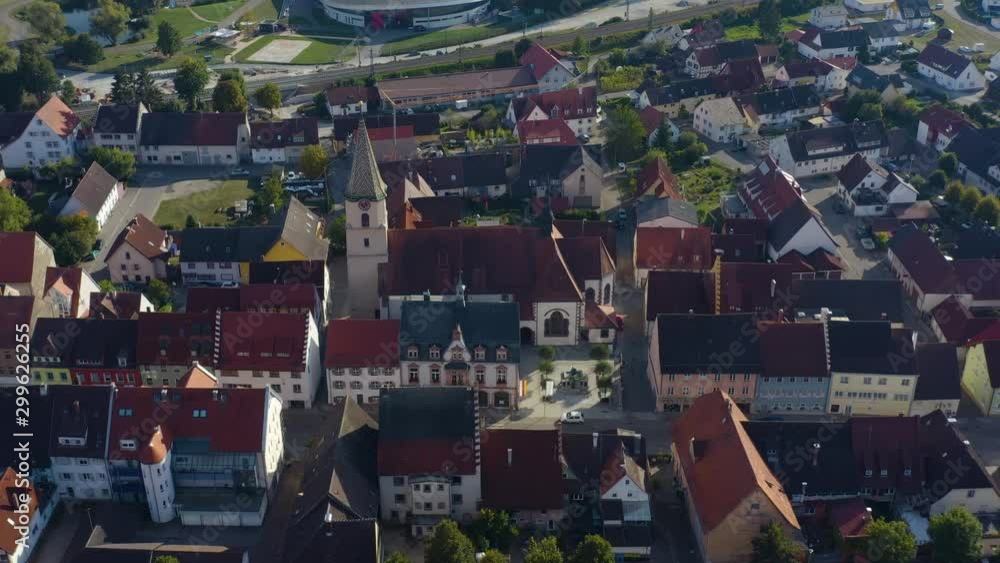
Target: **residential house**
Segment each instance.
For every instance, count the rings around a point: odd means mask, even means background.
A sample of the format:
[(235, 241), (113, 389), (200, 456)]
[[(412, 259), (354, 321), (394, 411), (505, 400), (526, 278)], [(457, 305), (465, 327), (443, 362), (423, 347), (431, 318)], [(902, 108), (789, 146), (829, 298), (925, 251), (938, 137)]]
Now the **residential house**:
[(15, 112), (5, 113), (0, 121), (0, 158), (4, 168), (10, 170), (28, 168), (35, 170), (49, 163), (53, 163), (66, 158), (75, 158), (77, 154), (77, 138), (82, 129), (81, 119), (54, 93), (36, 112)]
[(237, 311), (241, 312), (310, 314), (315, 321), (321, 325), (325, 323), (324, 313), (321, 301), (315, 286), (307, 282), (301, 282), (296, 284), (253, 284), (236, 288), (200, 287), (190, 288), (187, 293), (186, 308), (187, 312), (196, 312)]
[(60, 212), (60, 216), (82, 215), (91, 217), (96, 221), (99, 231), (103, 226), (117, 203), (124, 194), (124, 184), (106, 171), (99, 163), (93, 162), (85, 174), (79, 181), (71, 196)]
[(70, 382), (79, 385), (107, 385), (113, 383), (120, 386), (141, 386), (142, 382), (136, 361), (136, 321), (129, 320), (86, 318), (47, 318), (38, 320), (32, 338), (32, 379), (37, 385), (62, 378), (62, 374), (68, 374)]
[(805, 85), (778, 89), (763, 92), (748, 94), (736, 97), (734, 101), (747, 117), (748, 122), (754, 131), (764, 128), (780, 128), (792, 126), (799, 120), (821, 114), (821, 99), (813, 86)]
[(646, 134), (646, 145), (652, 147), (656, 141), (661, 124), (666, 123), (667, 128), (670, 132), (670, 140), (675, 143), (680, 135), (680, 130), (665, 114), (655, 106), (648, 106), (639, 112), (641, 122)]
[(668, 49), (673, 47), (679, 43), (685, 36), (684, 30), (677, 25), (670, 25), (665, 27), (652, 30), (646, 33), (640, 42), (644, 45), (654, 45), (662, 42)]
[(333, 147), (339, 152), (345, 150), (352, 141), (355, 135), (360, 123), (364, 122), (368, 130), (386, 129), (390, 131), (396, 129), (396, 136), (400, 137), (402, 132), (412, 128), (412, 140), (417, 143), (434, 142), (439, 141), (441, 118), (440, 113), (415, 113), (411, 114), (400, 112), (390, 113), (348, 115), (333, 118)]
[(249, 264), (256, 262), (278, 262), (312, 260), (325, 261), (328, 251), (329, 241), (325, 239), (325, 223), (293, 196), (279, 217), (267, 226), (216, 228), (189, 228), (179, 232), (180, 260), (181, 272), (185, 284), (203, 284), (246, 283)]
[(639, 99), (639, 108), (644, 109), (651, 106), (659, 110), (669, 119), (676, 119), (684, 114), (690, 114), (703, 101), (714, 98), (721, 93), (719, 81), (712, 78), (697, 79), (677, 81), (665, 86), (648, 88), (641, 93)]
[(606, 250), (612, 259), (612, 263), (616, 263), (617, 229), (612, 221), (590, 220), (560, 219), (555, 219), (552, 226), (564, 238), (586, 238), (593, 237), (601, 239)]
[(713, 268), (716, 282), (716, 292), (713, 300), (716, 314), (754, 313), (763, 317), (770, 316), (781, 319), (784, 310), (789, 310), (794, 303), (794, 296), (791, 292), (796, 267), (785, 263), (724, 261), (719, 260)]
[(574, 532), (599, 534), (610, 543), (616, 560), (649, 559), (654, 534), (651, 525), (650, 481), (645, 438), (640, 434), (622, 430), (588, 434), (561, 433), (562, 451), (564, 461), (563, 486), (567, 494), (569, 514), (579, 514), (570, 524)]
[(325, 91), (326, 106), (329, 114), (333, 117), (362, 114), (367, 113), (372, 106), (378, 106), (380, 99), (378, 89), (373, 87), (350, 85), (348, 86), (332, 86)]
[(1000, 193), (1000, 127), (981, 129), (965, 127), (959, 130), (952, 142), (947, 145), (947, 151), (955, 153), (959, 163), (958, 170), (959, 176), (968, 185), (975, 186), (987, 195)]
[(154, 311), (153, 305), (144, 294), (137, 292), (113, 291), (109, 292), (92, 293), (90, 297), (89, 310), (89, 317), (96, 319), (106, 319), (137, 320), (140, 313)]
[(1000, 414), (1000, 359), (1000, 342), (993, 340), (988, 340), (971, 344), (968, 348), (961, 380), (962, 387), (978, 408), (985, 416), (995, 416)]
[(319, 144), (318, 118), (312, 117), (301, 117), (276, 121), (250, 123), (250, 149), (252, 162), (256, 164), (279, 163), (297, 164), (305, 147)]
[[(657, 157), (645, 165), (636, 177), (636, 190), (633, 197), (641, 202), (647, 199), (672, 199), (682, 203), (683, 199), (680, 189), (679, 182), (667, 163), (663, 158)], [(690, 226), (697, 226), (697, 216)], [(665, 224), (660, 226), (675, 226)]]
[(129, 282), (138, 284), (147, 283), (153, 279), (165, 279), (167, 275), (167, 265), (173, 244), (172, 236), (141, 214), (136, 214), (118, 234), (108, 250), (105, 260), (112, 283), (119, 284)]
[(136, 358), (144, 385), (148, 387), (176, 387), (194, 363), (211, 368), (215, 366), (216, 316), (208, 312), (163, 313), (145, 313), (138, 314)]
[(108, 466), (110, 423), (115, 388), (110, 385), (84, 386), (75, 385), (57, 385), (49, 388), (52, 417), (50, 436), (47, 436), (52, 478), (56, 486), (55, 494), (62, 498), (79, 499), (86, 502), (112, 499), (111, 473)]
[(695, 271), (671, 270), (657, 270), (649, 272), (644, 290), (645, 298), (643, 302), (644, 312), (644, 333), (648, 339), (655, 327), (656, 318), (662, 314), (694, 314), (705, 315), (714, 314), (716, 310), (715, 305), (716, 292), (715, 273), (707, 270)]
[(396, 186), (400, 180), (416, 175), (426, 181), (437, 196), (457, 196), (465, 198), (496, 198), (507, 194), (509, 185), (506, 168), (506, 156), (497, 151), (496, 153), (477, 153), (427, 158), (389, 163), (379, 162), (378, 167), (381, 176), (388, 186)]
[(115, 389), (109, 426), (108, 459), (112, 487), (116, 501), (146, 504), (152, 522), (162, 524), (180, 518), (180, 524), (188, 526), (261, 526), (284, 464), (284, 441), (281, 414), (281, 399), (270, 389), (174, 388)]
[(379, 405), (379, 425), (377, 470), (380, 500), (380, 517), (383, 521), (408, 525), (412, 534), (417, 537), (429, 535), (434, 526), (445, 518), (468, 523), (475, 517), (482, 500), (482, 481), (479, 413), (474, 391), (468, 388), (446, 387), (442, 388), (407, 388), (383, 390)]
[(323, 378), (322, 361), (319, 350), (319, 331), (311, 313), (220, 312), (216, 314), (218, 344), (214, 352), (214, 365), (225, 388), (258, 388), (269, 387), (278, 393), (284, 405), (294, 408), (310, 408)]
[(674, 461), (674, 476), (681, 490), (701, 558), (706, 561), (749, 561), (753, 551), (753, 540), (757, 538), (762, 527), (775, 522), (796, 544), (804, 545), (799, 521), (781, 481), (772, 471), (751, 441), (745, 428), (746, 417), (739, 408), (735, 408), (731, 397), (722, 391), (714, 391), (697, 399), (674, 426), (671, 450)]
[(603, 188), (604, 175), (600, 164), (587, 148), (580, 146), (548, 146), (526, 145), (520, 155), (520, 165), (513, 187), (515, 197), (563, 199), (568, 206), (577, 207), (595, 208), (600, 206), (600, 195)]
[[(450, 74), (379, 80), (378, 88), (383, 101), (396, 109), (419, 108), (437, 105), (452, 105), (457, 101), (463, 100), (469, 103), (504, 103), (519, 95), (538, 93), (540, 86), (534, 67), (524, 65), (517, 67), (493, 69), (484, 72), (479, 70)], [(559, 84), (563, 72), (571, 72), (559, 63), (545, 91), (561, 89), (566, 83)], [(386, 116), (385, 125), (391, 125), (391, 116)], [(367, 126), (374, 128), (375, 124), (368, 122)], [(438, 123), (439, 118), (435, 118), (433, 122)]]
[(829, 59), (833, 57), (856, 57), (868, 47), (868, 37), (865, 31), (859, 28), (836, 30), (828, 30), (812, 27), (806, 30), (804, 35), (799, 39), (797, 46), (799, 54), (808, 59)]
[(636, 228), (634, 244), (634, 267), (636, 287), (644, 287), (649, 272), (655, 270), (706, 270), (711, 268), (714, 260), (710, 229), (703, 227), (688, 228), (654, 227)]
[(548, 92), (563, 89), (575, 76), (574, 72), (554, 55), (551, 50), (537, 43), (533, 43), (521, 56), (519, 63), (529, 69), (532, 76), (537, 83), (539, 92)]
[[(971, 340), (982, 341), (979, 337), (980, 334), (987, 335), (992, 334), (992, 330), (997, 320), (989, 316), (975, 316), (968, 305), (966, 297), (961, 298), (951, 295), (930, 310), (930, 325), (936, 337), (940, 340), (962, 346)], [(966, 349), (959, 349), (964, 353)]]
[(540, 144), (549, 145), (576, 146), (580, 144), (572, 128), (562, 118), (553, 118), (555, 119), (527, 120), (518, 122), (515, 129), (519, 142), (523, 145), (536, 145)]
[(284, 537), (283, 561), (303, 563), (325, 559), (341, 563), (353, 562), (378, 563), (382, 561), (380, 527), (371, 525), (378, 517), (380, 500), (377, 469), (378, 425), (361, 407), (348, 398), (342, 406), (334, 409), (331, 429), (309, 453), (304, 463), (301, 493), (296, 497)]
[(856, 153), (853, 158), (836, 174), (838, 182), (837, 191), (846, 206), (853, 211), (854, 215), (860, 217), (882, 216), (887, 214), (891, 205), (915, 203), (919, 192), (895, 173), (887, 171), (876, 163)]
[(890, 103), (898, 99), (900, 95), (908, 93), (911, 89), (898, 73), (880, 74), (867, 66), (859, 64), (855, 66), (846, 79), (847, 94), (854, 97), (858, 92), (868, 90), (878, 92), (884, 104)]
[(923, 110), (919, 116), (916, 141), (923, 145), (931, 147), (943, 153), (960, 131), (966, 128), (975, 128), (963, 115), (940, 104), (936, 104)]
[(817, 59), (787, 62), (779, 68), (775, 76), (775, 83), (787, 87), (812, 85), (819, 92), (831, 92), (843, 90), (847, 85), (847, 79), (849, 75), (856, 66), (856, 59), (852, 57), (840, 57), (827, 60)]
[(91, 296), (100, 291), (98, 285), (88, 273), (81, 268), (73, 267), (65, 268), (49, 267), (45, 275), (45, 292), (43, 299), (50, 303), (58, 317), (82, 318), (88, 316)]
[(959, 367), (958, 352), (955, 344), (944, 342), (920, 343), (916, 349), (916, 366), (918, 378), (908, 416), (924, 416), (940, 409), (949, 419), (957, 415), (962, 393), (962, 373)]
[(948, 260), (942, 255), (928, 235), (915, 226), (909, 225), (897, 231), (889, 242), (888, 255), (890, 268), (903, 285), (904, 292), (915, 302), (917, 309), (923, 312), (929, 312), (950, 296), (961, 294), (958, 277)]
[(47, 484), (34, 483), (26, 476), (17, 472), (14, 466), (8, 466), (0, 478), (0, 490), (4, 491), (0, 497), (0, 516), (6, 524), (4, 531), (0, 536), (0, 555), (7, 563), (27, 563), (36, 548), (58, 504), (58, 499), (53, 495)]
[(881, 21), (861, 23), (861, 27), (868, 36), (868, 48), (870, 53), (877, 55), (891, 55), (897, 52), (901, 44), (901, 39), (902, 33), (897, 29), (895, 20), (885, 20)]
[(746, 59), (760, 59), (769, 57), (770, 46), (764, 45), (756, 45), (751, 39), (726, 42), (719, 42), (712, 45), (694, 49), (686, 58), (684, 72), (695, 78), (703, 78), (721, 73), (725, 64), (734, 61)]
[(539, 121), (562, 118), (576, 136), (593, 134), (602, 117), (600, 107), (597, 102), (597, 92), (594, 86), (583, 87), (552, 91), (511, 99), (504, 118), (509, 125), (518, 124), (523, 121)]
[(698, 211), (696, 207), (681, 199), (667, 198), (651, 198), (640, 201), (635, 207), (637, 229), (663, 227), (675, 229), (682, 228), (690, 229), (698, 227)]
[(932, 81), (946, 90), (955, 91), (977, 91), (985, 88), (986, 84), (985, 78), (972, 61), (964, 56), (953, 52), (937, 44), (928, 44), (917, 58), (917, 70), (920, 75)]
[(332, 320), (327, 327), (325, 367), (328, 397), (331, 404), (343, 404), (351, 398), (359, 405), (377, 403), (383, 388), (392, 389), (401, 385), (400, 374), (400, 320), (348, 319)]
[(650, 338), (649, 363), (647, 374), (655, 394), (657, 411), (679, 412), (690, 408), (699, 397), (717, 391), (732, 392), (733, 400), (744, 408), (749, 408), (754, 399), (756, 383), (761, 370), (760, 343), (752, 338), (756, 323), (752, 314), (694, 315), (690, 314), (658, 315)]
[(162, 165), (207, 166), (236, 166), (250, 157), (250, 127), (245, 113), (172, 113), (150, 112), (142, 114), (139, 149), (139, 161), (146, 164)]
[(830, 360), (825, 323), (790, 323), (777, 321), (758, 324), (762, 370), (757, 382), (752, 410), (757, 413), (784, 412), (806, 414), (826, 414), (830, 381)]
[(831, 317), (862, 321), (869, 320), (885, 320), (895, 323), (903, 322), (902, 293), (900, 283), (894, 280), (826, 279), (801, 279), (793, 281), (790, 293), (795, 296), (790, 313), (794, 312), (796, 319), (813, 318), (820, 321), (819, 313), (824, 309), (830, 312)]
[(532, 528), (553, 533), (564, 517), (563, 470), (560, 429), (508, 429), (498, 428), (484, 431), (482, 442), (482, 507), (505, 511), (519, 528)]
[(45, 278), (48, 268), (56, 266), (53, 249), (41, 236), (34, 232), (25, 232), (3, 233), (0, 237), (0, 256), (4, 257), (5, 265), (0, 271), (0, 295), (42, 296), (45, 291)]
[(804, 254), (796, 250), (791, 250), (778, 259), (778, 263), (792, 265), (794, 269), (794, 279), (801, 280), (813, 280), (817, 279), (824, 280), (840, 280), (846, 267), (844, 262), (835, 254), (829, 252), (822, 248), (818, 248), (811, 253)]
[(677, 48), (682, 51), (686, 52), (695, 48), (712, 45), (722, 40), (725, 35), (725, 25), (721, 19), (717, 18), (697, 22), (690, 30), (686, 30), (686, 34), (682, 40), (678, 43)]
[(918, 378), (918, 373), (912, 350), (915, 337), (912, 329), (894, 328), (888, 321), (856, 321), (824, 320), (828, 327), (831, 364), (830, 413), (848, 416), (904, 416), (909, 412)]
[(884, 11), (892, 2), (892, 0), (845, 0), (844, 6), (853, 10), (867, 14)]
[(748, 119), (741, 107), (730, 97), (706, 100), (700, 103), (694, 111), (693, 128), (700, 134), (717, 143), (735, 143), (749, 128)]
[(932, 13), (928, 0), (894, 0), (886, 9), (885, 16), (885, 20), (892, 21), (898, 31), (912, 30), (921, 28), (926, 21), (931, 21)]
[[(400, 316), (399, 351), (403, 379), (399, 385), (425, 387), (454, 386), (474, 389), (479, 407), (516, 408), (521, 392), (519, 373), (520, 347), (517, 304), (467, 301), (465, 296), (459, 296), (457, 301), (433, 302), (429, 299), (403, 302)], [(557, 322), (550, 318), (548, 324)]]
[(822, 174), (832, 174), (840, 170), (857, 152), (870, 159), (878, 159), (888, 146), (888, 138), (882, 121), (868, 121), (790, 132), (771, 141), (769, 153), (776, 163), (796, 178), (810, 177)]
[(826, 5), (813, 8), (810, 12), (809, 23), (813, 26), (824, 29), (839, 29), (847, 26), (847, 19), (848, 13), (844, 6), (840, 5)]
[(295, 285), (305, 283), (312, 284), (323, 302), (328, 303), (333, 288), (329, 281), (329, 274), (324, 260), (304, 260), (300, 261), (268, 262), (250, 263), (248, 280), (251, 285), (266, 284), (274, 284)]
[(99, 147), (116, 149), (131, 153), (138, 159), (141, 116), (149, 111), (140, 101), (136, 104), (124, 104), (100, 105), (94, 120), (92, 140), (95, 146)]
[[(24, 379), (24, 368), (19, 360), (23, 349), (23, 340), (29, 339), (38, 317), (49, 317), (57, 315), (52, 306), (40, 297), (9, 295), (0, 295), (0, 345), (0, 388), (7, 386), (15, 386)], [(69, 383), (69, 377), (67, 373), (57, 382), (54, 374), (52, 383)], [(17, 346), (22, 343), (21, 352)]]

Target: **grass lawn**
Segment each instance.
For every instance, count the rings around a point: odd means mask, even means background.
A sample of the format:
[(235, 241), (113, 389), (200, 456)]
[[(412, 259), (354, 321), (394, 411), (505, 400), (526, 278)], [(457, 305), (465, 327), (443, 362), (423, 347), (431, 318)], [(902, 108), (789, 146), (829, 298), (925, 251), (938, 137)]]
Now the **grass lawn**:
[(188, 215), (192, 216), (204, 226), (225, 226), (234, 222), (224, 213), (216, 213), (216, 209), (228, 210), (236, 200), (249, 199), (253, 196), (253, 191), (249, 186), (248, 179), (234, 179), (224, 181), (219, 187), (208, 191), (195, 193), (179, 198), (162, 201), (154, 218), (154, 222), (159, 225), (171, 225), (175, 228), (183, 228)]
[(87, 71), (112, 73), (120, 69), (122, 70), (137, 71), (142, 69), (157, 70), (176, 68), (186, 57), (203, 58), (210, 55), (212, 59), (211, 63), (218, 63), (223, 61), (225, 57), (233, 52), (232, 48), (213, 44), (203, 45), (199, 44), (185, 45), (180, 52), (168, 59), (163, 59), (159, 56), (151, 55), (148, 50), (117, 52), (105, 51), (105, 59), (92, 66), (87, 67)]
[[(948, 49), (957, 52), (960, 45), (971, 47), (980, 42), (985, 44), (985, 50), (982, 54), (988, 57), (1000, 49), (1000, 33), (992, 32), (974, 26), (964, 21), (956, 18), (942, 10), (934, 11), (934, 15), (942, 20), (943, 26), (952, 29), (954, 33), (953, 38), (943, 45)], [(921, 37), (908, 36), (901, 39), (905, 42), (912, 40), (915, 48), (920, 51), (937, 36), (937, 27), (929, 33)]]
[(601, 91), (607, 93), (634, 89), (640, 85), (642, 81), (646, 71), (645, 67), (639, 66), (625, 66), (610, 73), (601, 76), (600, 81)]
[[(756, 24), (747, 24), (738, 26), (727, 27), (725, 31), (725, 39), (731, 41), (747, 39), (759, 39), (761, 36), (759, 28)], [(783, 34), (801, 28), (809, 20), (809, 13), (796, 16), (783, 18), (780, 23), (779, 31)]]
[(278, 12), (283, 4), (283, 0), (265, 0), (251, 12), (251, 18), (255, 21), (274, 20), (278, 18)]
[(304, 37), (300, 36), (289, 36), (267, 35), (255, 41), (237, 53), (234, 58), (238, 62), (249, 62), (254, 60), (253, 56), (259, 51), (272, 42), (279, 39), (286, 40), (299, 40), (309, 42), (308, 46), (292, 60), (290, 64), (302, 64), (306, 65), (329, 64), (354, 58), (357, 52), (355, 46), (346, 41)]
[(684, 198), (698, 209), (699, 220), (703, 222), (710, 222), (710, 217), (717, 214), (720, 204), (720, 196), (733, 190), (734, 181), (739, 174), (735, 171), (722, 166), (713, 161), (706, 166), (690, 169), (678, 174), (679, 181)]
[(156, 40), (158, 26), (163, 20), (171, 23), (179, 32), (182, 38), (190, 37), (200, 30), (209, 30), (213, 24), (207, 23), (195, 17), (192, 12), (211, 22), (218, 22), (244, 4), (244, 0), (228, 0), (228, 1), (185, 8), (178, 8), (170, 9), (162, 8), (152, 15), (150, 27), (144, 39), (137, 43), (142, 44), (153, 44)]
[(485, 26), (465, 27), (429, 32), (401, 39), (384, 45), (381, 50), (381, 55), (388, 56), (405, 54), (410, 52), (441, 48), (459, 44), (473, 42), (486, 39), (507, 33), (512, 30), (508, 26), (500, 24), (493, 24)]

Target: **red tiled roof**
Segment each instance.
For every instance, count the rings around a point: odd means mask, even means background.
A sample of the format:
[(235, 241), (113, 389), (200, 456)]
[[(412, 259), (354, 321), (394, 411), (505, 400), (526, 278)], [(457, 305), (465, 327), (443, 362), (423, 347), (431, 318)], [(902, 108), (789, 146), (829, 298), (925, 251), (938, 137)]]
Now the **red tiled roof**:
[(617, 231), (613, 223), (609, 221), (575, 220), (559, 219), (555, 219), (552, 224), (563, 238), (590, 237), (600, 237), (603, 241), (606, 249), (614, 261), (616, 257), (617, 241)]
[[(471, 455), (455, 455), (454, 448), (457, 443), (453, 440), (416, 439), (401, 441), (380, 439), (378, 446), (378, 474), (383, 476), (396, 475), (435, 475), (453, 467), (451, 474), (467, 475), (474, 474), (476, 469), (475, 458)], [(444, 469), (441, 461), (446, 459)]]
[(767, 377), (809, 377), (824, 378), (829, 376), (828, 353), (824, 325), (819, 323), (760, 322), (759, 327), (762, 364), (762, 376)]
[(106, 258), (112, 256), (121, 244), (127, 243), (148, 259), (152, 259), (162, 256), (166, 250), (167, 233), (143, 215), (138, 213), (118, 234), (108, 253)]
[(206, 388), (210, 389), (220, 387), (218, 379), (214, 375), (198, 362), (194, 362), (188, 370), (177, 382), (177, 387), (186, 388)]
[[(702, 533), (706, 535), (725, 523), (728, 516), (743, 508), (750, 497), (762, 494), (776, 507), (777, 513), (784, 518), (783, 524), (796, 529), (800, 527), (789, 500), (781, 485), (751, 441), (744, 428), (746, 417), (725, 392), (716, 391), (698, 398), (674, 425), (672, 434), (676, 456), (675, 463), (679, 464), (688, 485), (688, 493), (701, 524)], [(693, 449), (699, 454), (696, 460), (692, 455)]]
[(605, 248), (602, 239), (598, 237), (577, 237), (557, 239), (557, 244), (564, 259), (579, 287), (583, 288), (585, 280), (601, 280), (603, 276), (614, 272), (615, 268), (613, 260)]
[(136, 362), (141, 365), (189, 365), (193, 360), (208, 366), (214, 365), (213, 355), (215, 328), (215, 315), (210, 313), (142, 313), (138, 315)]
[(565, 119), (575, 119), (595, 117), (599, 107), (597, 101), (597, 93), (595, 85), (554, 91), (535, 94), (512, 100), (512, 104), (515, 116), (515, 121), (520, 121), (530, 113), (536, 107), (542, 111), (546, 116), (553, 117), (553, 111), (559, 111), (555, 116)]
[(790, 302), (792, 280), (795, 267), (788, 264), (768, 263), (729, 262), (723, 261), (720, 272), (720, 286), (721, 305), (720, 309), (722, 313), (749, 312), (769, 310), (790, 309), (792, 304)]
[[(29, 495), (27, 516), (30, 522), (38, 509), (38, 499), (34, 487), (23, 488), (16, 486), (20, 479), (13, 467), (8, 467), (0, 479), (0, 519), (2, 523), (0, 527), (0, 550), (8, 554), (16, 554), (20, 548), (19, 540), (23, 539), (21, 535), (10, 522), (18, 522), (20, 517), (26, 516), (20, 510), (20, 503), (13, 503), (15, 494), (19, 496), (25, 494)], [(30, 536), (29, 541), (34, 540)]]
[(326, 98), (328, 103), (333, 106), (352, 104), (363, 102), (369, 103), (379, 101), (378, 89), (374, 87), (365, 87), (364, 86), (332, 86), (326, 90)]
[(540, 80), (549, 70), (558, 65), (561, 64), (550, 51), (537, 43), (533, 43), (521, 57), (520, 64), (531, 67), (531, 73), (536, 80)]
[(33, 310), (35, 303), (35, 297), (24, 295), (15, 296), (9, 295), (0, 297), (0, 344), (0, 349), (13, 349), (17, 343), (15, 327), (20, 324), (31, 324)]
[(683, 200), (680, 190), (679, 183), (666, 162), (662, 158), (658, 157), (646, 165), (639, 173), (637, 177), (637, 187), (635, 197), (640, 197), (644, 195), (652, 195), (656, 197), (662, 197)]
[(40, 119), (54, 132), (61, 137), (65, 138), (72, 134), (80, 122), (79, 118), (57, 95), (52, 95), (49, 100), (36, 112), (35, 116)]
[(927, 234), (911, 224), (897, 231), (889, 242), (889, 249), (893, 256), (899, 261), (916, 284), (925, 293), (951, 293), (958, 287), (958, 279), (952, 265), (942, 254)]
[(293, 309), (314, 311), (318, 297), (315, 286), (310, 283), (299, 283), (295, 284), (256, 284), (246, 285), (234, 288), (196, 287), (189, 289), (186, 306), (188, 312), (209, 312), (217, 310), (230, 311), (255, 311), (280, 309)]
[(339, 319), (328, 323), (325, 367), (387, 367), (398, 366), (399, 358), (400, 320)]
[(864, 532), (871, 519), (864, 501), (860, 497), (847, 500), (834, 502), (830, 507), (830, 521), (838, 530), (841, 538), (845, 539), (865, 536)]
[[(168, 445), (173, 438), (206, 438), (211, 453), (253, 453), (262, 451), (266, 396), (271, 391), (264, 389), (203, 389), (122, 387), (118, 389), (113, 408), (108, 445), (109, 455), (114, 459), (128, 460), (139, 459), (150, 440)], [(154, 438), (150, 429), (140, 422), (148, 420), (159, 421), (159, 427), (167, 429), (165, 438)], [(133, 438), (137, 443), (136, 451), (122, 450), (119, 442)], [(192, 415), (194, 410), (205, 410), (207, 416), (196, 418)], [(131, 416), (124, 416), (124, 409), (131, 409)]]
[(636, 230), (636, 241), (635, 245), (636, 267), (644, 269), (708, 269), (712, 267), (713, 256), (711, 242), (711, 231), (706, 227), (686, 228), (652, 227), (641, 227)]
[(186, 310), (190, 312), (205, 313), (218, 310), (227, 311), (241, 311), (240, 288), (194, 287), (188, 289), (186, 301)]
[[(913, 493), (921, 490), (924, 470), (923, 456), (920, 451), (920, 417), (854, 417), (850, 422), (852, 447), (857, 465), (857, 478), (860, 487), (878, 489), (881, 483), (892, 483), (896, 485), (897, 490), (903, 493)], [(911, 469), (910, 477), (904, 474), (905, 469)], [(883, 470), (887, 472), (885, 478), (880, 474)], [(871, 471), (871, 476), (867, 475), (866, 471)]]
[(575, 145), (579, 144), (573, 131), (563, 118), (556, 118), (555, 119), (533, 120), (521, 121), (517, 123), (517, 133), (521, 144), (540, 144)]
[(31, 283), (34, 265), (34, 257), (36, 238), (38, 244), (43, 244), (42, 240), (33, 232), (16, 232), (12, 233), (0, 233), (0, 254), (3, 258), (4, 265), (0, 270), (0, 283)]
[(801, 198), (801, 189), (797, 181), (782, 170), (769, 155), (755, 169), (746, 182), (739, 187), (741, 197), (753, 212), (756, 218), (761, 219), (773, 220), (783, 211)]
[[(306, 314), (280, 313), (271, 313), (266, 315), (263, 324), (260, 324), (260, 314), (241, 312), (222, 312), (221, 339), (218, 368), (228, 370), (303, 371), (305, 365), (307, 318)], [(247, 327), (253, 327), (247, 332)]]
[(415, 137), (415, 130), (413, 125), (402, 125), (395, 128), (395, 137), (393, 127), (373, 128), (367, 129), (369, 138), (372, 142), (379, 141), (384, 141), (396, 139), (403, 139)]
[(711, 238), (713, 251), (720, 256), (723, 261), (735, 261), (739, 262), (758, 261), (760, 257), (753, 235), (743, 234), (717, 234), (713, 233)]
[[(81, 268), (71, 267), (47, 267), (45, 275), (45, 283), (44, 290), (46, 294), (55, 284), (60, 284), (73, 293), (72, 300), (71, 316), (76, 317), (80, 316), (79, 308), (81, 304), (81, 297), (80, 292), (81, 284), (84, 273)], [(89, 304), (82, 304), (88, 308)]]
[(661, 124), (665, 118), (666, 114), (657, 109), (656, 106), (650, 105), (640, 111), (639, 116), (647, 136), (651, 135)]
[(744, 219), (733, 218), (726, 219), (721, 230), (722, 233), (739, 235), (740, 234), (751, 235), (754, 239), (755, 243), (760, 244), (766, 243), (768, 230), (768, 221), (761, 219)]
[(603, 306), (599, 305), (594, 301), (587, 301), (584, 313), (584, 326), (589, 329), (603, 329), (614, 330), (618, 328), (617, 324), (614, 318), (614, 308), (609, 306)]
[(560, 459), (558, 430), (493, 429), (482, 433), (482, 472), (483, 504), (487, 507), (500, 510), (553, 510), (563, 508), (562, 487), (562, 467)]
[[(955, 343), (959, 345), (965, 344), (967, 340), (973, 339), (977, 341), (983, 341), (977, 336), (992, 328), (1000, 328), (1000, 319), (974, 317), (968, 307), (955, 296), (949, 296), (931, 310), (931, 315), (941, 331), (946, 341)], [(983, 335), (988, 337), (993, 331)], [(1000, 331), (997, 331), (997, 336), (1000, 337)]]
[(971, 293), (974, 300), (983, 301), (1000, 299), (1000, 277), (991, 273), (997, 271), (998, 261), (984, 259), (980, 260), (956, 260), (952, 262), (962, 293)]
[[(144, 295), (137, 292), (129, 292), (120, 291), (109, 293), (90, 293), (89, 316), (104, 319), (135, 319), (140, 312), (150, 312), (143, 310)], [(146, 299), (147, 309), (151, 309), (151, 305)]]
[(850, 71), (857, 65), (857, 58), (850, 56), (839, 56), (837, 57), (832, 57), (825, 59), (826, 62), (840, 69)]
[(679, 271), (664, 270), (649, 272), (646, 284), (646, 321), (655, 320), (658, 314), (713, 314), (715, 310), (714, 302), (715, 290), (715, 275), (709, 271)]
[(160, 464), (165, 458), (173, 443), (173, 438), (172, 433), (166, 426), (158, 425), (153, 428), (151, 435), (145, 440), (137, 445), (137, 452), (140, 463), (148, 465)]

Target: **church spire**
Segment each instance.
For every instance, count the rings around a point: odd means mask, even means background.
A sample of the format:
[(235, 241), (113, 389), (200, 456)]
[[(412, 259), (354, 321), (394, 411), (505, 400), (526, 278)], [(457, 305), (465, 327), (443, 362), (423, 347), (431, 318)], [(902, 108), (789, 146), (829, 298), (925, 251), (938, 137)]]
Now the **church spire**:
[(353, 144), (353, 155), (349, 182), (345, 194), (345, 198), (352, 201), (365, 200), (379, 201), (386, 198), (386, 185), (379, 172), (374, 153), (366, 128), (364, 116), (360, 117)]

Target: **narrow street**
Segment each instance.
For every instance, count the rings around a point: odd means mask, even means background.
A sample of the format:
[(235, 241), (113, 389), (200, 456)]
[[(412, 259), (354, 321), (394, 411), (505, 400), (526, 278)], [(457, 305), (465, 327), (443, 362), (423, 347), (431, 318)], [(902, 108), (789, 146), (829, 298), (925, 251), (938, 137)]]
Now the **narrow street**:
[(620, 339), (619, 349), (623, 362), (621, 373), (621, 382), (623, 389), (623, 407), (625, 411), (646, 412), (655, 411), (655, 400), (646, 373), (648, 350), (648, 345), (644, 331), (643, 307), (644, 295), (641, 289), (635, 287), (632, 259), (635, 227), (633, 210), (629, 209), (629, 218), (624, 229), (618, 232), (617, 243), (617, 262), (616, 294), (614, 300), (615, 309), (624, 317), (625, 327), (624, 335)]

